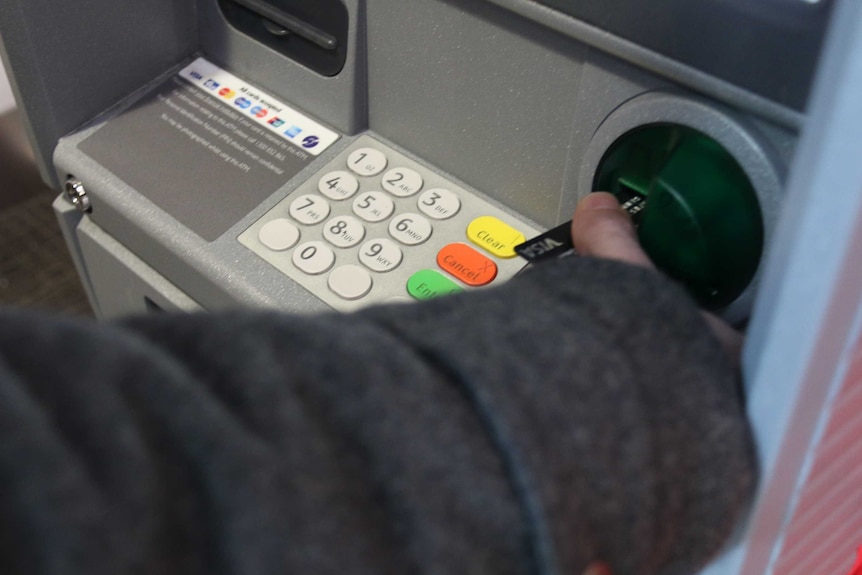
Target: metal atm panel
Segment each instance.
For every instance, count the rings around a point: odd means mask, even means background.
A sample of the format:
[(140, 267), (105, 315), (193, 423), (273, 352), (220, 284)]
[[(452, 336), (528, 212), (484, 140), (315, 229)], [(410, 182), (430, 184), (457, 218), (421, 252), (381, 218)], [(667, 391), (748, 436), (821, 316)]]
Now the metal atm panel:
[[(763, 218), (765, 242), (762, 262), (747, 288), (723, 312), (730, 320), (750, 321), (744, 366), (750, 415), (758, 438), (763, 475), (758, 500), (728, 548), (705, 572), (711, 575), (792, 574), (798, 548), (822, 555), (826, 575), (843, 575), (841, 552), (862, 543), (857, 514), (818, 513), (836, 494), (858, 499), (860, 490), (827, 483), (835, 469), (856, 473), (833, 454), (842, 436), (859, 426), (846, 412), (858, 402), (859, 379), (855, 361), (860, 324), (857, 258), (851, 252), (861, 230), (858, 163), (846, 159), (859, 114), (846, 104), (861, 94), (860, 6), (854, 0), (815, 2), (788, 0), (685, 2), (681, 0), (580, 2), (564, 0), (336, 0), (338, 16), (330, 27), (324, 3), (272, 0), (262, 29), (246, 10), (268, 10), (257, 2), (159, 0), (146, 4), (101, 0), (85, 3), (7, 0), (0, 15), (1, 46), (46, 180), (60, 191), (68, 181), (82, 182), (91, 211), (78, 212), (62, 198), (56, 202), (59, 220), (95, 308), (106, 318), (156, 307), (187, 310), (253, 306), (304, 312), (331, 309), (317, 294), (327, 284), (300, 284), (239, 240), (259, 232), (261, 218), (300, 195), (314, 193), (321, 171), (373, 140), (430, 182), (451, 187), (535, 231), (564, 222), (580, 197), (590, 191), (608, 150), (622, 137), (644, 126), (681, 125), (708, 136), (737, 160), (755, 189)], [(182, 82), (176, 78), (201, 56), (282, 110), (292, 110), (336, 137), (322, 153), (307, 156), (281, 175), (253, 181), (202, 173), (202, 149), (219, 156), (198, 131), (161, 149), (123, 158), (123, 147), (148, 133), (133, 113)], [(300, 152), (307, 133), (295, 140), (281, 139)], [(169, 165), (151, 160), (166, 152), (177, 160)], [(87, 35), (88, 42), (68, 42), (69, 32)], [(826, 529), (838, 534), (829, 541), (816, 537)]]

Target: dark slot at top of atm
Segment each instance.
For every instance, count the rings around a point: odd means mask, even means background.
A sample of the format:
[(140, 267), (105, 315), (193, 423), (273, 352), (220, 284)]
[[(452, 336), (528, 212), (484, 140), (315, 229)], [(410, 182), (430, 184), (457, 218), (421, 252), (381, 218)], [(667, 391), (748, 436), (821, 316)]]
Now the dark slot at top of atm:
[(217, 0), (227, 21), (239, 31), (324, 76), (335, 76), (343, 69), (346, 58), (349, 15), (341, 0), (317, 0), (310, 2), (299, 0)]

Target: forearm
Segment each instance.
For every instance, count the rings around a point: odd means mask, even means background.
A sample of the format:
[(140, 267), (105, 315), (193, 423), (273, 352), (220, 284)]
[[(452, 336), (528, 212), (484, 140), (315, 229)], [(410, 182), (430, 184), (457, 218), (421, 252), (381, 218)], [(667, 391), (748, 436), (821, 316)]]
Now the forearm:
[(236, 572), (286, 571), (371, 573), (412, 571), (458, 573), (576, 572), (583, 561), (603, 557), (623, 575), (633, 566), (645, 575), (670, 562), (701, 563), (720, 543), (753, 483), (747, 430), (731, 372), (692, 305), (656, 278), (597, 262), (574, 262), (525, 275), (498, 290), (407, 306), (309, 318), (243, 313), (212, 316), (141, 318), (118, 328), (97, 328), (11, 315), (0, 330), (6, 365), (2, 375), (0, 466), (3, 482), (0, 554), (20, 560), (25, 573), (54, 572), (45, 560), (73, 566), (69, 553), (81, 557), (79, 572)]

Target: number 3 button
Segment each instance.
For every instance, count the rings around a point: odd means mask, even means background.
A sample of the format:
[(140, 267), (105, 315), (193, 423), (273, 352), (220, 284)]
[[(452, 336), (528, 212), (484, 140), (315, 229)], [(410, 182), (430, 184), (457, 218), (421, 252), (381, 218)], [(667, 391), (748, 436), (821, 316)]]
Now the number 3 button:
[(461, 206), (461, 202), (457, 195), (446, 189), (430, 189), (421, 195), (418, 200), (418, 206), (421, 211), (428, 216), (438, 220), (447, 219), (457, 214)]

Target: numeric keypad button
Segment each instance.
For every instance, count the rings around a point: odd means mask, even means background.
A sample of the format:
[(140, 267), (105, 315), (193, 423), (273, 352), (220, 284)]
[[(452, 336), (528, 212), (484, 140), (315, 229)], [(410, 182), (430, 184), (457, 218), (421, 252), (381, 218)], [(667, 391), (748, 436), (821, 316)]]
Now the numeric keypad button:
[(323, 231), (323, 237), (329, 242), (339, 248), (348, 248), (357, 245), (365, 236), (365, 229), (361, 222), (352, 216), (341, 216), (330, 219), (324, 226)]
[(359, 259), (361, 263), (373, 271), (378, 272), (387, 272), (393, 270), (399, 266), (403, 258), (403, 254), (400, 248), (391, 240), (384, 238), (370, 240), (361, 247), (359, 253)]
[(323, 273), (330, 269), (335, 261), (335, 255), (333, 251), (321, 241), (310, 241), (298, 246), (294, 252), (292, 258), (293, 264), (302, 271), (310, 275), (318, 275)]
[(388, 163), (386, 155), (382, 152), (373, 148), (360, 148), (350, 154), (347, 161), (347, 165), (350, 170), (362, 176), (374, 176), (381, 173), (386, 167)]
[(353, 196), (359, 190), (359, 182), (353, 175), (345, 171), (334, 171), (328, 173), (321, 178), (318, 183), (318, 189), (320, 193), (329, 198), (337, 201), (347, 199)]
[(409, 197), (419, 192), (424, 184), (422, 176), (417, 172), (408, 168), (399, 167), (388, 171), (382, 178), (382, 187), (388, 192), (399, 197)]
[(418, 214), (412, 213), (405, 213), (397, 216), (391, 220), (389, 227), (389, 232), (392, 237), (403, 244), (408, 245), (418, 245), (425, 242), (431, 237), (433, 229), (430, 222), (424, 217)]
[(457, 214), (461, 207), (461, 202), (456, 194), (446, 189), (439, 188), (427, 190), (418, 199), (418, 207), (420, 211), (432, 218), (441, 220), (450, 218)]
[(355, 300), (363, 297), (371, 290), (373, 283), (371, 276), (367, 271), (356, 265), (349, 264), (336, 268), (330, 275), (328, 279), (328, 285), (331, 290), (340, 297), (347, 300)]
[(376, 191), (369, 192), (360, 194), (353, 202), (353, 209), (354, 213), (363, 219), (370, 222), (379, 222), (384, 220), (391, 216), (395, 209), (395, 205), (392, 199), (387, 195), (382, 192)]
[(328, 202), (322, 197), (312, 194), (307, 194), (297, 197), (291, 204), (289, 208), (289, 215), (295, 220), (302, 224), (309, 225), (313, 225), (319, 223), (329, 216), (330, 212), (330, 207)]
[(266, 223), (260, 230), (258, 234), (259, 241), (266, 247), (274, 251), (283, 251), (288, 249), (294, 245), (299, 240), (300, 234), (298, 229), (288, 220), (283, 218), (279, 218)]

